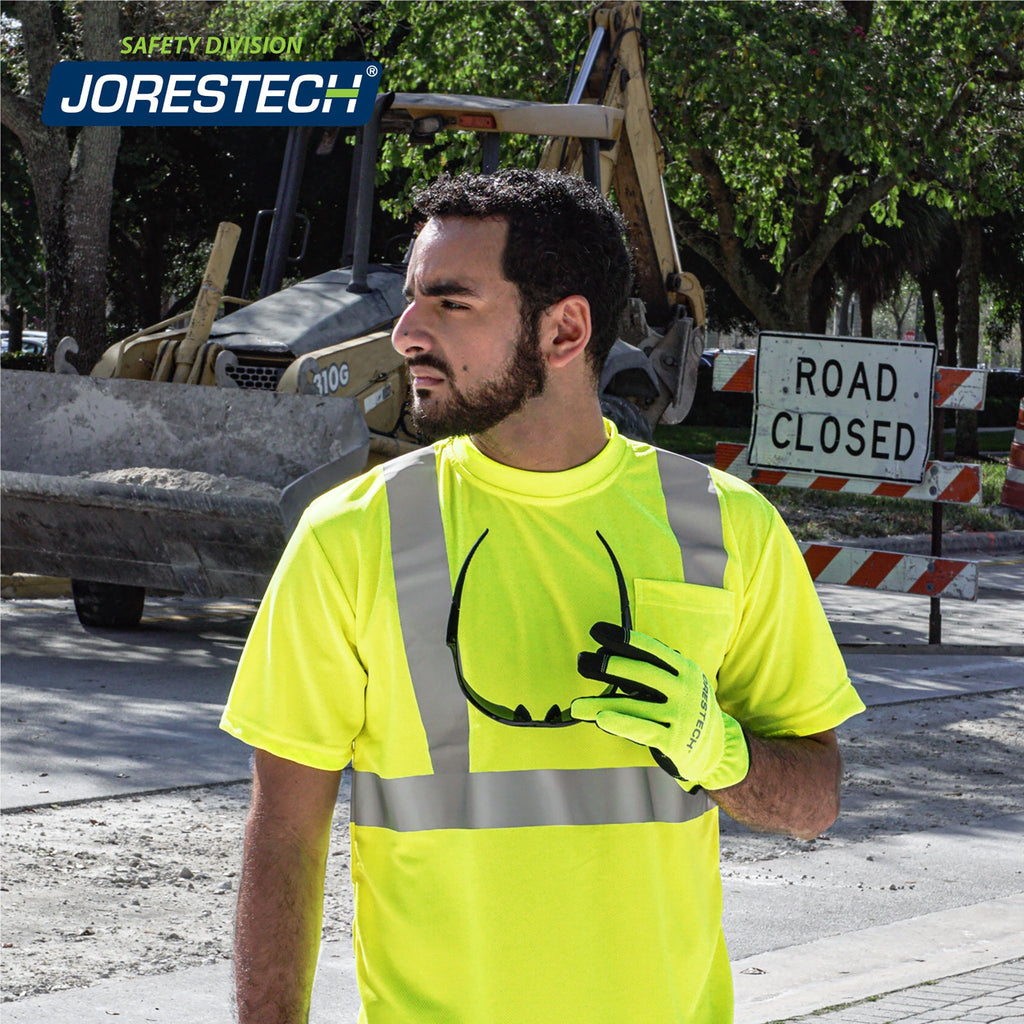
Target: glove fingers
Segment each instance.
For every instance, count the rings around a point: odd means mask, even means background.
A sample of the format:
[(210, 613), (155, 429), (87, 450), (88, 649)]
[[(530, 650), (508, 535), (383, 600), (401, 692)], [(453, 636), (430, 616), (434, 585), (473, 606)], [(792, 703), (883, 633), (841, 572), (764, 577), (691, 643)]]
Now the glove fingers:
[(624, 636), (623, 627), (605, 622), (598, 622), (590, 629), (590, 635), (608, 653), (630, 658), (636, 661), (654, 665), (673, 674), (677, 674), (676, 663), (680, 656), (676, 651), (655, 639), (635, 630)]
[(594, 720), (595, 724), (606, 733), (629, 740), (639, 745), (651, 747), (665, 740), (666, 728), (660, 723), (621, 713), (615, 710), (599, 710)]
[(605, 697), (583, 697), (575, 699), (570, 706), (570, 712), (573, 718), (590, 721), (599, 721), (599, 716), (605, 713), (613, 714), (620, 718), (652, 723), (656, 729), (665, 730), (665, 725), (661, 717), (664, 713), (664, 709), (648, 701), (635, 699), (627, 696), (612, 695)]
[[(596, 652), (581, 652), (577, 659), (577, 671), (582, 677), (614, 685), (630, 696), (655, 703), (665, 703), (666, 698), (663, 692), (644, 684), (629, 676), (610, 672), (609, 659), (604, 650)], [(620, 664), (625, 664), (629, 672), (629, 663), (619, 658)]]

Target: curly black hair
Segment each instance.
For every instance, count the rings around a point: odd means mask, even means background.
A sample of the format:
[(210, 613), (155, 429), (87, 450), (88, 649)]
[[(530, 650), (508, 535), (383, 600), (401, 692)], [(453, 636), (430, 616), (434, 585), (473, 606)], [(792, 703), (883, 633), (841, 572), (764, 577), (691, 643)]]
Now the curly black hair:
[(489, 175), (469, 174), (443, 175), (414, 195), (414, 210), (423, 217), (504, 218), (509, 228), (502, 263), (503, 274), (518, 287), (523, 321), (536, 327), (544, 310), (569, 295), (583, 295), (591, 306), (592, 336), (587, 348), (587, 360), (596, 380), (616, 336), (619, 319), (632, 288), (632, 261), (623, 239), (624, 221), (596, 188), (579, 178), (561, 173), (512, 169)]

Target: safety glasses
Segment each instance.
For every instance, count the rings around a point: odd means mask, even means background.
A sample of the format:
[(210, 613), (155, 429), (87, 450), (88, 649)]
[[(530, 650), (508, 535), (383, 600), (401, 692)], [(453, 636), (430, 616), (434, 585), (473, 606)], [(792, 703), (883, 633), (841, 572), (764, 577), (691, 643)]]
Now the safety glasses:
[[(475, 553), (490, 530), (485, 530), (471, 548), (460, 570), (453, 593), (446, 635), (446, 642), (452, 654), (458, 684), (471, 705), (488, 717), (504, 725), (541, 728), (563, 727), (579, 724), (578, 720), (572, 718), (569, 707), (561, 708), (554, 703), (542, 719), (534, 719), (528, 709), (521, 703), (512, 709), (487, 699), (472, 688), (464, 676), (459, 649), (458, 635), (461, 599), (469, 567)], [(620, 620), (626, 637), (631, 627), (631, 614), (627, 588), (621, 569), (614, 553), (600, 531), (596, 531), (596, 535), (606, 549), (615, 572), (620, 602)], [(612, 683), (599, 696), (609, 696), (618, 688)]]

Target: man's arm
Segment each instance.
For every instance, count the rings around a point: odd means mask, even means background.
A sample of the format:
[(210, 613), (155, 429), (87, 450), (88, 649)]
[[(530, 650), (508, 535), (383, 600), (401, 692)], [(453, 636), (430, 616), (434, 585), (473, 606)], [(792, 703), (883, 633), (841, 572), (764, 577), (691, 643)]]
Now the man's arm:
[(747, 734), (750, 753), (749, 771), (742, 781), (728, 788), (709, 791), (710, 795), (729, 816), (755, 830), (784, 833), (803, 839), (813, 839), (834, 822), (839, 812), (842, 763), (835, 732), (831, 730), (805, 737), (763, 738)]
[(235, 933), (235, 975), (239, 1024), (303, 1024), (307, 1019), (321, 929), (324, 879), (331, 824), (341, 773), (310, 768), (257, 749), (256, 753), (252, 802), (247, 824)]

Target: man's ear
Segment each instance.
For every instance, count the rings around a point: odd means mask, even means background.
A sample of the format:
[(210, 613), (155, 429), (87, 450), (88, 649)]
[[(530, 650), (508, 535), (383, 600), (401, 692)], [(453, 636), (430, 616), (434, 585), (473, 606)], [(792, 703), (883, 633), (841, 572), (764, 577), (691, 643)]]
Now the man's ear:
[(568, 364), (584, 353), (591, 336), (591, 314), (588, 300), (580, 295), (570, 295), (550, 307), (542, 314), (540, 327), (541, 347), (550, 368), (559, 368)]

